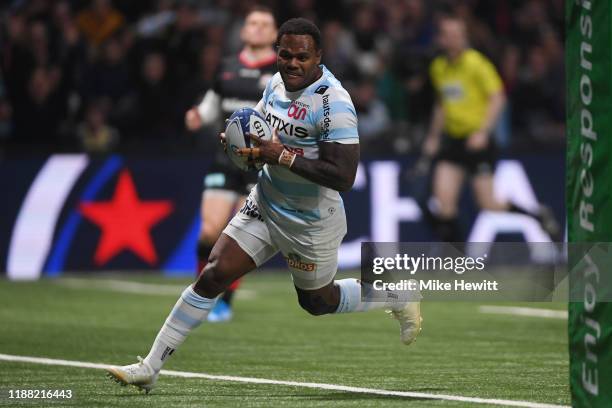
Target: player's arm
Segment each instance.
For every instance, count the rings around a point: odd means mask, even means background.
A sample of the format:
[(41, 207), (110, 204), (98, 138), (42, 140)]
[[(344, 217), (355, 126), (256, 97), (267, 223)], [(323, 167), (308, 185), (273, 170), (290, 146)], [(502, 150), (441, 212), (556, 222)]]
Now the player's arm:
[(319, 142), (319, 159), (308, 159), (301, 156), (295, 156), (293, 163), (290, 167), (291, 171), (309, 180), (318, 184), (341, 192), (351, 190), (356, 176), (360, 153), (359, 144), (344, 144), (332, 142)]
[(472, 134), (469, 138), (467, 144), (468, 149), (473, 150), (480, 150), (485, 148), (489, 142), (489, 137), (495, 126), (505, 105), (505, 95), (501, 79), (498, 74), (492, 63), (487, 60), (482, 58), (479, 64), (475, 66), (476, 73), (479, 79), (479, 85), (484, 93), (488, 96), (488, 101), (486, 113), (479, 130)]
[(285, 149), (279, 159), (279, 164), (290, 168), (291, 171), (315, 183), (341, 192), (350, 190), (353, 186), (356, 175), (360, 154), (359, 140), (357, 128), (357, 114), (347, 91), (334, 89), (322, 94), (321, 107), (314, 116), (313, 120), (319, 132), (320, 139), (318, 140), (319, 154), (318, 159), (309, 159), (302, 156), (298, 156)]
[(494, 129), (506, 102), (506, 98), (504, 92), (500, 90), (489, 97), (487, 112), (481, 128), (481, 131), (486, 133), (488, 135)]
[(219, 119), (221, 112), (220, 102), (221, 98), (219, 94), (212, 89), (209, 89), (206, 93), (202, 101), (198, 106), (194, 107), (188, 111), (185, 116), (185, 124), (188, 129), (194, 131), (205, 125), (213, 123)]
[(350, 191), (355, 179), (360, 155), (359, 143), (346, 144), (334, 142), (319, 142), (319, 159), (307, 159), (292, 152), (279, 142), (275, 129), (275, 135), (271, 141), (263, 140), (252, 134), (250, 136), (257, 145), (257, 148), (246, 148), (240, 149), (239, 154), (252, 159), (261, 161), (270, 165), (280, 165), (288, 168), (295, 173), (317, 184), (339, 191)]

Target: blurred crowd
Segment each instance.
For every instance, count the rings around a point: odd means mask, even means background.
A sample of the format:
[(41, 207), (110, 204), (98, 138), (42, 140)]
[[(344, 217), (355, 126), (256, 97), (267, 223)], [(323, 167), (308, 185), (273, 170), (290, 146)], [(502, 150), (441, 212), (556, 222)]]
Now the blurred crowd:
[[(240, 51), (239, 27), (253, 0), (150, 0), (128, 1), (94, 0), (15, 0), (1, 3), (0, 151), (37, 152), (62, 151), (159, 153), (206, 151), (217, 145), (211, 128), (194, 134), (185, 130), (183, 115), (210, 87), (221, 58)], [(502, 149), (556, 149), (564, 147), (564, 82), (563, 39), (564, 0), (385, 0), (375, 1), (275, 0), (259, 2), (273, 8), (279, 23), (291, 17), (302, 16), (314, 20), (323, 32), (324, 62), (350, 92), (359, 116), (359, 131), (363, 143), (374, 153), (404, 153), (417, 149), (427, 129), (433, 98), (427, 67), (437, 52), (435, 23), (442, 14), (452, 12), (466, 20), (472, 45), (493, 60), (504, 82), (509, 101), (494, 135)]]

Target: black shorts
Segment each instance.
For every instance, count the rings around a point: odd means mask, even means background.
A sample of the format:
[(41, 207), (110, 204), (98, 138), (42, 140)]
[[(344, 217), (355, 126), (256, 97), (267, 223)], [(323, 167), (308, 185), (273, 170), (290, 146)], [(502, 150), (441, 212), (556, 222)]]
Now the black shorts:
[(489, 143), (485, 149), (477, 151), (471, 151), (467, 149), (467, 138), (456, 138), (443, 134), (441, 137), (441, 144), (440, 149), (436, 158), (437, 161), (447, 161), (464, 168), (470, 175), (483, 174), (490, 174), (494, 172), (497, 153), (493, 137), (489, 137)]
[(204, 178), (203, 186), (204, 190), (210, 190), (215, 189), (235, 192), (240, 195), (248, 195), (251, 189), (257, 182), (257, 172), (253, 171), (242, 171), (236, 167), (229, 161), (216, 160), (212, 165)]

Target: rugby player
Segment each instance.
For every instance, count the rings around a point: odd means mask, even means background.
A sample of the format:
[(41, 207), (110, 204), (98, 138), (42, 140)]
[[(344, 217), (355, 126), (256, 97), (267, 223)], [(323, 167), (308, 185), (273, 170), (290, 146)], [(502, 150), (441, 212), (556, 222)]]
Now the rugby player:
[[(187, 112), (185, 116), (186, 127), (190, 130), (195, 131), (203, 126), (218, 123), (222, 118), (226, 118), (234, 111), (243, 107), (254, 107), (261, 97), (261, 93), (269, 80), (276, 71), (276, 54), (273, 47), (277, 34), (276, 23), (272, 10), (262, 6), (254, 6), (247, 14), (240, 34), (245, 46), (238, 55), (224, 59), (218, 72), (213, 86), (205, 95), (201, 103)], [(202, 271), (210, 255), (213, 246), (235, 210), (242, 207), (249, 192), (257, 180), (257, 174), (253, 172), (242, 172), (234, 166), (220, 149), (211, 168), (205, 177), (201, 205), (201, 224), (197, 247), (198, 267), (198, 274)], [(208, 316), (208, 321), (213, 322), (229, 321), (232, 317), (231, 304), (234, 292), (240, 283), (238, 279), (229, 286)]]
[(148, 392), (153, 388), (163, 364), (183, 342), (190, 332), (205, 320), (217, 297), (234, 281), (263, 263), (280, 251), (287, 260), (300, 306), (312, 315), (355, 312), (384, 308), (389, 309), (400, 325), (400, 340), (406, 344), (413, 343), (421, 328), (420, 293), (403, 296), (389, 292), (385, 300), (376, 302), (368, 295), (372, 286), (355, 279), (334, 280), (338, 261), (338, 249), (346, 231), (346, 217), (339, 191), (347, 191), (353, 186), (359, 159), (359, 143), (356, 113), (349, 95), (330, 71), (321, 64), (321, 35), (318, 28), (307, 19), (289, 19), (279, 28), (277, 56), (278, 73), (269, 82), (256, 108), (275, 129), (276, 140), (267, 141), (259, 140), (259, 147), (245, 149), (242, 153), (263, 161), (265, 165), (243, 208), (235, 215), (214, 246), (208, 263), (196, 282), (185, 289), (158, 334), (148, 355), (135, 364), (108, 369), (110, 376), (122, 384), (132, 384)]
[(469, 47), (465, 22), (453, 16), (445, 16), (440, 20), (438, 30), (438, 43), (444, 53), (433, 60), (430, 67), (430, 76), (438, 97), (433, 113), (429, 132), (423, 146), (424, 155), (435, 159), (432, 184), (433, 206), (424, 206), (426, 218), (430, 221), (441, 240), (449, 242), (461, 242), (462, 238), (457, 221), (458, 201), (466, 174), (472, 177), (472, 186), (477, 203), (481, 209), (520, 213), (534, 217), (551, 236), (554, 241), (559, 239), (560, 229), (550, 210), (542, 205), (537, 212), (529, 211), (510, 202), (503, 202), (495, 199), (493, 187), (493, 175), (496, 158), (494, 141), (491, 136), (506, 100), (501, 80), (493, 64), (479, 52)]

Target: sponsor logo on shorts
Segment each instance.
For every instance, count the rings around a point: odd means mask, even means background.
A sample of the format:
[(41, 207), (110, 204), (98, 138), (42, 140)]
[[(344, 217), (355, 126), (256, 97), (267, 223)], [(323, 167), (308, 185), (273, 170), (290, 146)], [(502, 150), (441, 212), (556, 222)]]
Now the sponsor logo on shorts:
[(263, 217), (261, 216), (257, 206), (250, 198), (248, 198), (243, 206), (239, 211), (241, 213), (250, 217), (258, 219), (259, 221), (263, 221)]
[(302, 261), (300, 255), (293, 253), (289, 253), (285, 258), (287, 263), (290, 268), (302, 271), (309, 272), (314, 272), (316, 269), (316, 264)]

